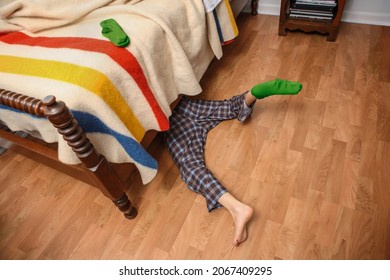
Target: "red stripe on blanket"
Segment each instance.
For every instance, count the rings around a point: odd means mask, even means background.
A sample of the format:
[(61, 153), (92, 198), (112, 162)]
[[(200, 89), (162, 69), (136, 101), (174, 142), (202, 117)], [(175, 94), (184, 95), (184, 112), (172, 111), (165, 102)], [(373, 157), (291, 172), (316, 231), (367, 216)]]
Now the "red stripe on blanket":
[(135, 56), (126, 49), (117, 47), (110, 42), (93, 38), (77, 37), (31, 37), (21, 32), (13, 32), (5, 34), (0, 32), (0, 41), (11, 44), (17, 44), (31, 46), (38, 46), (52, 48), (66, 48), (82, 50), (103, 53), (109, 56), (128, 72), (133, 78), (144, 95), (151, 108), (162, 131), (169, 129), (169, 121), (167, 117), (160, 107), (151, 90), (142, 69)]

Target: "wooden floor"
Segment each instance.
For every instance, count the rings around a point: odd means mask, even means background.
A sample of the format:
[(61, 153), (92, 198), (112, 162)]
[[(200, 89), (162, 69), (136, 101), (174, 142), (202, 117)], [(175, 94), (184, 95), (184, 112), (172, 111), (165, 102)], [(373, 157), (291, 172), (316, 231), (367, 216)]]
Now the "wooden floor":
[(278, 37), (278, 17), (241, 15), (238, 20), (240, 34), (237, 40), (224, 48), (225, 54), (221, 61), (213, 61), (202, 81), (204, 91), (200, 98), (223, 99), (251, 88), (254, 84), (278, 77), (302, 82), (303, 88), (298, 96), (273, 96), (258, 102), (251, 119), (245, 125), (233, 120), (222, 123), (209, 134), (206, 150), (206, 161), (209, 167), (234, 195), (255, 209), (255, 214), (248, 228), (249, 236), (247, 241), (237, 248), (232, 246), (233, 223), (227, 209), (219, 209), (211, 213), (207, 212), (204, 199), (186, 188), (159, 136), (153, 143), (150, 150), (159, 163), (159, 173), (153, 182), (143, 187), (136, 173), (128, 194), (139, 209), (139, 216), (134, 220), (126, 220), (105, 197), (92, 187), (11, 152), (0, 155), (0, 259), (390, 259), (390, 51), (390, 27), (343, 23), (336, 43), (327, 42), (324, 35), (291, 32), (285, 37)]

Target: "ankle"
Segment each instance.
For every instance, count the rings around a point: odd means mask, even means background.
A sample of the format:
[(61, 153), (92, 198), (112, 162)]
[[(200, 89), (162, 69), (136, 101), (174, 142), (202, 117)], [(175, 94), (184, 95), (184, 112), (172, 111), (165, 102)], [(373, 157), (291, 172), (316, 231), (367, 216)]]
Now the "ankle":
[(247, 107), (252, 107), (253, 105), (257, 100), (257, 98), (252, 94), (250, 90), (245, 93), (245, 95), (244, 102)]

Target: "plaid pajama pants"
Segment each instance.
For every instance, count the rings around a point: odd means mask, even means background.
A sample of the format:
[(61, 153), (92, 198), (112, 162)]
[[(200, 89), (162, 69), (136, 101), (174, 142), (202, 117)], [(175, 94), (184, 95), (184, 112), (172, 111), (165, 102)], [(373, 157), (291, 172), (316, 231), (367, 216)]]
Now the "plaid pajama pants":
[(207, 133), (222, 121), (236, 118), (242, 122), (252, 113), (254, 103), (245, 111), (244, 106), (246, 92), (227, 100), (191, 100), (185, 97), (182, 98), (170, 117), (170, 129), (164, 133), (164, 138), (171, 156), (180, 171), (181, 177), (189, 189), (202, 195), (206, 200), (208, 211), (210, 211), (221, 206), (218, 200), (227, 190), (214, 176), (207, 168), (204, 161), (204, 148), (206, 141)]

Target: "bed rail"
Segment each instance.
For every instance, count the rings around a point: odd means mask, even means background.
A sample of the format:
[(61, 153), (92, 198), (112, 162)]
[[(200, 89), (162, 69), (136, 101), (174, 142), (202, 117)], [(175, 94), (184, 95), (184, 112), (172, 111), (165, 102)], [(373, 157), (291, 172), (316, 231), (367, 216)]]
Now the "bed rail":
[(64, 102), (60, 101), (56, 101), (56, 97), (49, 95), (42, 100), (34, 98), (21, 94), (3, 89), (0, 89), (0, 104), (22, 111), (29, 114), (45, 117), (51, 122), (79, 158), (87, 174), (104, 195), (112, 200), (126, 218), (131, 219), (135, 218), (137, 214), (137, 210), (132, 205), (125, 192), (125, 188), (124, 184), (110, 164), (103, 155), (99, 154), (87, 137), (75, 118), (73, 116)]

